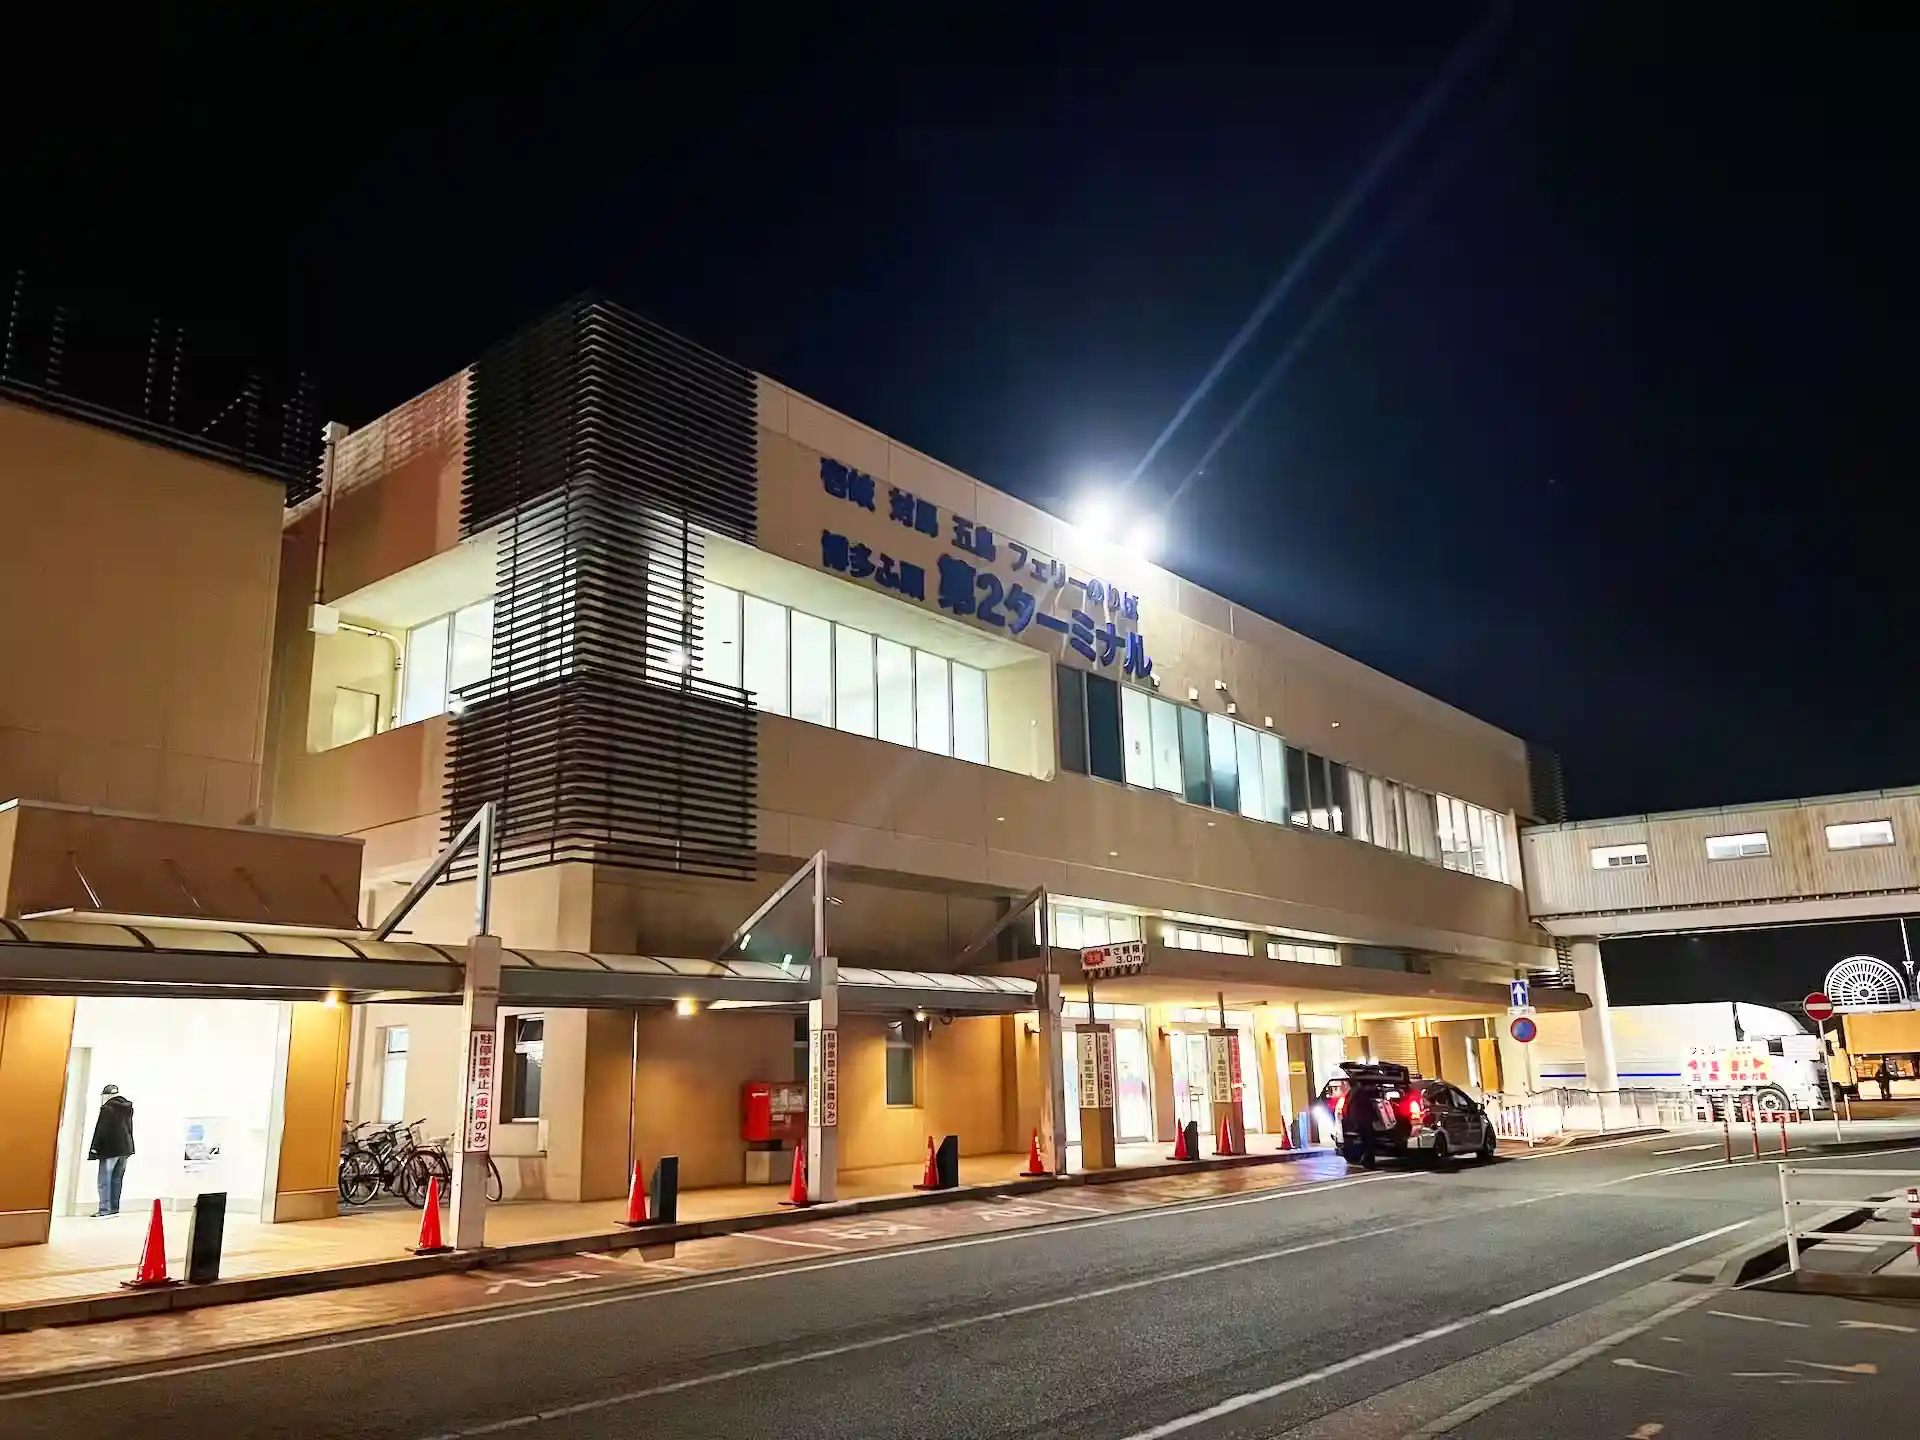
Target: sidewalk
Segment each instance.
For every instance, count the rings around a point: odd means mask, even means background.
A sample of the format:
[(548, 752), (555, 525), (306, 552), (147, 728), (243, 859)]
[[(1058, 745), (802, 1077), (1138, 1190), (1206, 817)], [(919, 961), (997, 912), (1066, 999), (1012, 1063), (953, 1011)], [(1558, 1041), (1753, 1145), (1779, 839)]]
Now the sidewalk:
[(984, 1187), (971, 1195), (913, 1196), (914, 1208), (878, 1214), (789, 1213), (784, 1224), (668, 1244), (637, 1245), (623, 1232), (624, 1249), (589, 1248), (578, 1240), (541, 1259), (488, 1258), (487, 1268), (443, 1268), (411, 1279), (195, 1310), (141, 1315), (111, 1324), (68, 1324), (0, 1334), (0, 1386), (105, 1367), (123, 1367), (306, 1338), (369, 1331), (417, 1320), (474, 1315), (545, 1298), (572, 1301), (657, 1284), (691, 1283), (725, 1272), (813, 1261), (1104, 1217), (1107, 1224), (1185, 1202), (1249, 1203), (1346, 1176), (1345, 1164), (1326, 1151), (1291, 1152), (1283, 1164), (1268, 1156), (1226, 1165), (1180, 1166), (1180, 1173), (1152, 1175), (1139, 1169), (1104, 1172), (1096, 1185), (1081, 1178)]
[[(57, 1219), (48, 1245), (0, 1249), (0, 1330), (34, 1322), (17, 1311), (113, 1296), (117, 1304), (103, 1308), (138, 1313), (144, 1299), (155, 1309), (203, 1292), (176, 1291), (140, 1296), (121, 1291), (120, 1282), (132, 1276), (150, 1216), (130, 1209), (111, 1219)], [(453, 1268), (445, 1263), (416, 1262), (408, 1253), (417, 1238), (421, 1213), (393, 1201), (330, 1219), (276, 1225), (262, 1224), (249, 1215), (227, 1218), (221, 1268), (222, 1282), (337, 1271), (401, 1261), (400, 1275)], [(630, 1233), (619, 1228), (627, 1208), (624, 1199), (581, 1203), (531, 1201), (498, 1203), (488, 1208), (488, 1250), (507, 1250)], [(733, 1186), (683, 1192), (678, 1206), (681, 1228), (725, 1229), (730, 1222), (797, 1223), (801, 1216), (783, 1207), (787, 1186)], [(955, 1194), (915, 1194), (923, 1167), (901, 1165), (842, 1171), (839, 1186), (842, 1205), (934, 1204)], [(961, 1159), (961, 1189), (1020, 1187), (1026, 1155), (995, 1154)], [(1106, 1175), (1166, 1169), (1166, 1144), (1119, 1146), (1120, 1169)], [(169, 1270), (177, 1279), (185, 1269), (188, 1215), (171, 1212), (166, 1218)], [(1278, 1136), (1255, 1136), (1251, 1154), (1226, 1163), (1240, 1165), (1277, 1159)], [(384, 1272), (340, 1279), (349, 1284), (394, 1277)], [(44, 1324), (92, 1317), (75, 1313), (39, 1319)], [(1223, 1162), (1206, 1158), (1194, 1169), (1216, 1168)]]

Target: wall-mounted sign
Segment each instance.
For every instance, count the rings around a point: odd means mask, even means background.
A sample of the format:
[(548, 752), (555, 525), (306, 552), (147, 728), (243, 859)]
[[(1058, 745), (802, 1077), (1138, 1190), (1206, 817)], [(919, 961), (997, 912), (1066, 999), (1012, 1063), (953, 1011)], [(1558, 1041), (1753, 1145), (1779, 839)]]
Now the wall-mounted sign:
[(1222, 1031), (1216, 1030), (1208, 1033), (1207, 1047), (1213, 1103), (1225, 1104), (1240, 1095), (1241, 1077), (1236, 1033), (1231, 1030)]
[[(950, 511), (943, 526), (939, 506), (891, 485), (884, 490), (888, 520), (920, 536), (951, 546), (934, 565), (934, 604), (944, 612), (1017, 637), (1034, 625), (1059, 635), (1062, 646), (1099, 668), (1118, 665), (1127, 675), (1145, 682), (1153, 670), (1139, 626), (1139, 597), (1101, 576), (1071, 574), (1068, 565)], [(928, 602), (928, 569), (840, 531), (825, 528), (821, 535), (821, 567), (924, 604)], [(876, 478), (828, 457), (820, 458), (820, 477), (825, 493), (878, 517), (882, 494)]]
[(1080, 963), (1083, 976), (1089, 979), (1137, 973), (1144, 968), (1147, 956), (1146, 943), (1138, 939), (1083, 949), (1080, 953)]
[(469, 1066), (466, 1097), (467, 1105), (463, 1149), (470, 1153), (486, 1153), (490, 1148), (494, 1098), (495, 1035), (491, 1029), (470, 1031), (469, 1040)]

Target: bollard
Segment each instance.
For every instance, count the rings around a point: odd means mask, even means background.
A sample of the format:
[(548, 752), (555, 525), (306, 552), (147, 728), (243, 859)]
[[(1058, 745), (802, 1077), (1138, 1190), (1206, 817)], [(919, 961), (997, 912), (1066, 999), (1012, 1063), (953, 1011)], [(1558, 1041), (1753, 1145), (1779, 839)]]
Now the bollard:
[(1723, 1104), (1719, 1107), (1723, 1124), (1723, 1143), (1725, 1163), (1731, 1164), (1733, 1159), (1730, 1124), (1731, 1102)]
[(654, 1168), (649, 1186), (649, 1215), (652, 1223), (669, 1225), (677, 1223), (678, 1165), (677, 1156), (663, 1156)]
[(1789, 1153), (1788, 1120), (1786, 1112), (1782, 1111), (1780, 1115), (1780, 1141), (1779, 1152), (1783, 1157)]
[(219, 1279), (227, 1196), (225, 1192), (197, 1195), (189, 1223), (186, 1280), (193, 1284), (211, 1283)]
[(1907, 1199), (1910, 1209), (1910, 1228), (1915, 1240), (1915, 1248), (1916, 1260), (1920, 1260), (1920, 1188), (1907, 1187)]
[(1760, 1155), (1760, 1143), (1758, 1134), (1757, 1111), (1757, 1098), (1749, 1095), (1746, 1099), (1746, 1105), (1750, 1126), (1752, 1145), (1752, 1158), (1758, 1159)]

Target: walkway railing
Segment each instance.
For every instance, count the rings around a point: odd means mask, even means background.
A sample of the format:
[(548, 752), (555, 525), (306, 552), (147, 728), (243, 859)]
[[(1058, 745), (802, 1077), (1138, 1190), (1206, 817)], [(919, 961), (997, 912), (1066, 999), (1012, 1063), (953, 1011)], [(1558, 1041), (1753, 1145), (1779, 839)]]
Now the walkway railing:
[[(1865, 1242), (1893, 1246), (1910, 1236), (1920, 1258), (1920, 1169), (1807, 1167), (1782, 1164), (1778, 1168), (1790, 1270), (1797, 1272), (1801, 1267), (1801, 1245), (1810, 1239), (1850, 1242), (1853, 1249)], [(1823, 1228), (1820, 1215), (1802, 1217), (1813, 1209), (1845, 1212), (1852, 1225), (1846, 1229)], [(1823, 1183), (1819, 1194), (1808, 1193), (1815, 1179)], [(1847, 1182), (1839, 1187), (1830, 1182), (1838, 1180)]]
[(1648, 1127), (1691, 1123), (1695, 1117), (1694, 1103), (1688, 1092), (1640, 1087), (1605, 1091), (1560, 1087), (1538, 1092), (1489, 1096), (1487, 1102), (1500, 1138), (1535, 1143), (1573, 1133), (1604, 1133)]

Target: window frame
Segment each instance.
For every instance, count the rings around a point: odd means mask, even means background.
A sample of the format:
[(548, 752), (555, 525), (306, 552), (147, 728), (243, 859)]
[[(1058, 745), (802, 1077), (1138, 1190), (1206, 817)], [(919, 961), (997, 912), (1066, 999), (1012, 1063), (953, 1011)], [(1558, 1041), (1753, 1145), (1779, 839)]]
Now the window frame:
[[(897, 1020), (889, 1020), (884, 1023), (883, 1038), (885, 1053), (883, 1060), (884, 1103), (888, 1109), (919, 1109), (919, 1081), (921, 1024), (910, 1015)], [(895, 1055), (902, 1053), (908, 1057), (905, 1072), (907, 1099), (895, 1099)]]
[(1650, 868), (1650, 849), (1647, 842), (1625, 842), (1612, 845), (1589, 847), (1590, 867), (1596, 872), (1609, 872)]
[[(1824, 836), (1828, 852), (1840, 852), (1863, 849), (1886, 848), (1897, 845), (1897, 834), (1889, 816), (1869, 820), (1837, 822), (1824, 825)], [(1844, 832), (1849, 838), (1842, 843), (1836, 843), (1836, 832)], [(1875, 835), (1884, 834), (1884, 838), (1864, 838), (1870, 832)]]
[[(544, 1011), (514, 1013), (506, 1018), (508, 1067), (506, 1092), (499, 1107), (503, 1123), (539, 1120), (543, 1101), (544, 1056)], [(540, 1054), (531, 1057), (523, 1046), (540, 1045)], [(537, 1026), (539, 1033), (530, 1038), (524, 1033), (529, 1026)], [(531, 1079), (532, 1102), (528, 1105), (527, 1096), (529, 1075)]]
[[(1756, 832), (1744, 832), (1708, 836), (1703, 840), (1706, 857), (1711, 863), (1752, 858), (1767, 858), (1771, 855), (1769, 831), (1763, 830)], [(1731, 845), (1724, 853), (1715, 854), (1716, 843)], [(1758, 848), (1751, 848), (1750, 841), (1759, 841)]]

